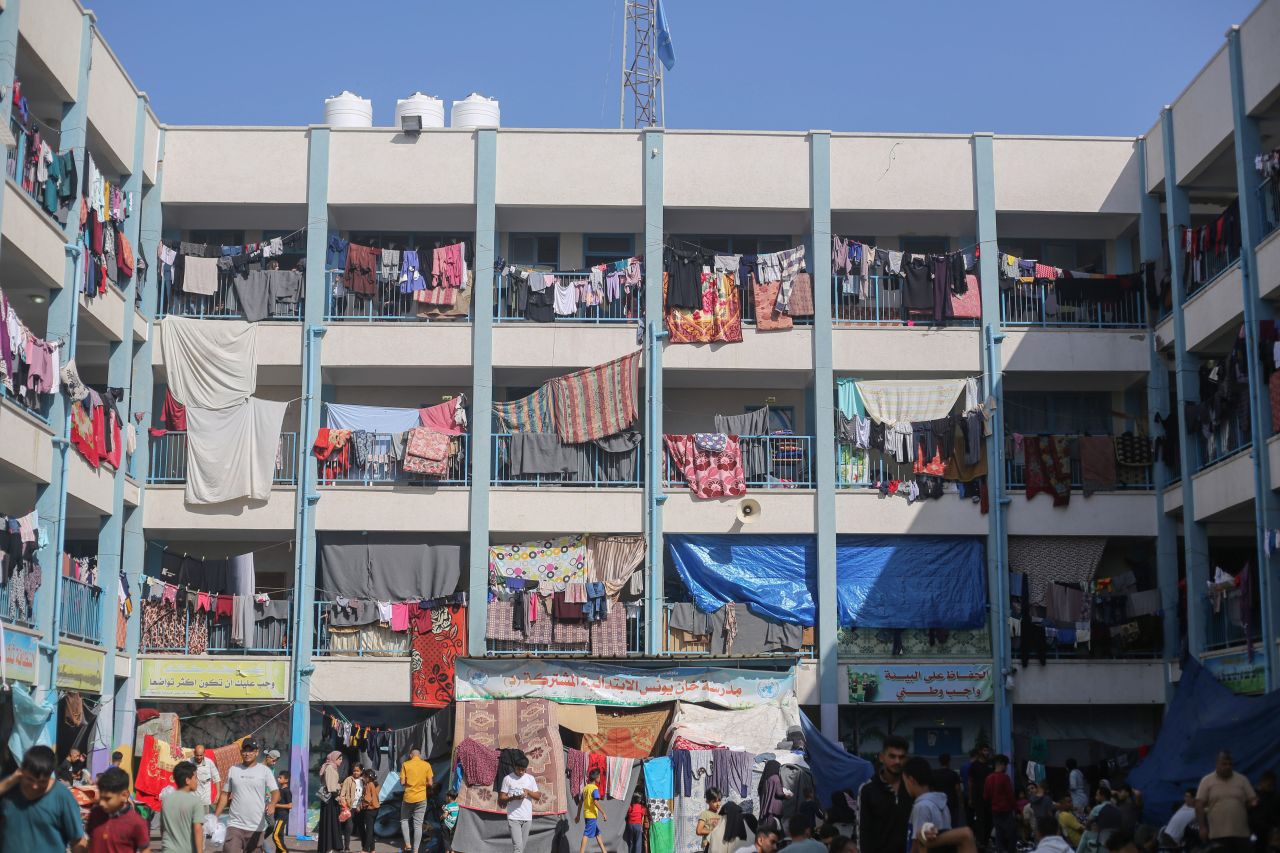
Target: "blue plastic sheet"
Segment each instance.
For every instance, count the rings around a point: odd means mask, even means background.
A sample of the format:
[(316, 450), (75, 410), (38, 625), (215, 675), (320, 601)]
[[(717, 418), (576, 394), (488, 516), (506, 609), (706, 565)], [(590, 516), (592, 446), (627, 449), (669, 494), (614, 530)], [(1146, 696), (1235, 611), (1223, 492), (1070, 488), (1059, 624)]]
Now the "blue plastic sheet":
[(727, 603), (746, 603), (756, 615), (785, 623), (812, 627), (815, 623), (816, 562), (814, 538), (810, 536), (738, 535), (709, 534), (705, 535), (667, 535), (670, 557), (694, 603), (702, 612), (714, 612)]
[(20, 763), (27, 750), (31, 747), (38, 744), (50, 745), (46, 726), (55, 709), (53, 703), (37, 701), (26, 686), (15, 683), (10, 687), (13, 707), (14, 727), (8, 742), (8, 748), (15, 762)]
[(419, 409), (401, 408), (326, 403), (326, 426), (331, 429), (365, 430), (370, 432), (397, 435), (420, 425)]
[(1248, 776), (1255, 784), (1263, 771), (1272, 768), (1280, 751), (1280, 692), (1254, 697), (1236, 695), (1218, 681), (1213, 674), (1191, 657), (1182, 663), (1180, 681), (1172, 703), (1168, 706), (1160, 732), (1149, 754), (1130, 774), (1127, 781), (1144, 794), (1143, 819), (1154, 826), (1166, 822), (1174, 806), (1182, 801), (1182, 790), (1197, 787), (1203, 777), (1214, 770), (1217, 751), (1225, 749), (1233, 753), (1235, 771)]
[(842, 745), (827, 738), (809, 719), (807, 714), (800, 713), (800, 723), (806, 742), (808, 762), (813, 775), (818, 802), (825, 809), (831, 808), (833, 795), (842, 790), (849, 790), (856, 794), (862, 784), (869, 780), (874, 772), (873, 765), (861, 757), (848, 753)]
[[(866, 628), (940, 628), (953, 630), (979, 628), (986, 624), (985, 545), (980, 537), (894, 535), (890, 536), (841, 536), (837, 542), (837, 608), (839, 625)], [(813, 536), (708, 534), (667, 536), (670, 558), (697, 608), (712, 613), (728, 602), (746, 603), (754, 614), (780, 622), (808, 626), (815, 625), (816, 545)]]
[(985, 543), (980, 537), (892, 535), (888, 536), (840, 536), (837, 541), (837, 602), (839, 625), (863, 628), (974, 629), (986, 624)]

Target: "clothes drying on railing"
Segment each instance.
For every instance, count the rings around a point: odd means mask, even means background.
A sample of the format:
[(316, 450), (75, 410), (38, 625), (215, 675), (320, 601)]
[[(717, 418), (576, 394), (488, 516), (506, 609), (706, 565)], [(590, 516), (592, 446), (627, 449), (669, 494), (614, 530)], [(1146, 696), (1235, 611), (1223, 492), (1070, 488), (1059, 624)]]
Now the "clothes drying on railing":
[(629, 429), (638, 418), (638, 373), (641, 351), (636, 351), (611, 361), (552, 379), (527, 398), (511, 403), (494, 403), (493, 414), (511, 432), (547, 432), (554, 429), (566, 444), (580, 444), (614, 436)]
[(72, 445), (90, 467), (97, 469), (104, 464), (114, 470), (118, 470), (125, 452), (124, 426), (117, 408), (118, 401), (123, 397), (123, 390), (107, 388), (103, 394), (92, 388), (85, 388), (85, 399), (73, 401), (70, 408), (71, 426), (70, 438)]
[(428, 256), (424, 249), (396, 249), (368, 246), (334, 237), (329, 242), (326, 266), (334, 273), (331, 286), (330, 316), (364, 316), (370, 313), (364, 303), (381, 302), (382, 309), (372, 313), (380, 317), (408, 316), (411, 309), (420, 318), (464, 317), (469, 313), (472, 275), (468, 268), (466, 242), (434, 247)]
[(721, 433), (697, 433), (693, 434), (665, 434), (664, 441), (670, 460), (680, 472), (691, 492), (698, 498), (711, 499), (742, 496), (748, 493), (743, 469), (742, 450), (738, 436)]
[(14, 162), (15, 171), (9, 174), (39, 205), (45, 212), (65, 226), (70, 207), (80, 190), (74, 150), (55, 152), (50, 144), (49, 138), (42, 130), (40, 123), (29, 118), (23, 119), (15, 115), (10, 122), (17, 152)]
[(1185, 281), (1188, 290), (1205, 283), (1238, 257), (1241, 245), (1239, 202), (1237, 198), (1211, 223), (1198, 227), (1189, 227), (1185, 225), (1179, 227), (1179, 248), (1183, 256)]
[(98, 560), (96, 556), (74, 556), (65, 552), (62, 556), (62, 575), (87, 585), (98, 587)]
[(876, 298), (871, 289), (876, 281), (909, 316), (913, 314), (940, 322), (953, 317), (973, 317), (974, 299), (957, 299), (968, 294), (976, 280), (967, 274), (976, 267), (976, 253), (972, 250), (931, 254), (882, 249), (835, 235), (832, 242), (832, 272), (841, 281), (840, 294), (857, 303), (868, 303)]
[(0, 514), (0, 579), (3, 583), (8, 599), (0, 603), (0, 610), (6, 611), (9, 618), (20, 623), (33, 621), (36, 595), (42, 583), (42, 571), (37, 556), (37, 549), (48, 544), (48, 532), (40, 525), (39, 512), (34, 510), (22, 516)]
[(464, 446), (458, 436), (465, 435), (467, 424), (464, 395), (458, 394), (443, 403), (416, 409), (326, 403), (328, 426), (320, 429), (313, 445), (313, 453), (321, 463), (321, 480), (347, 479), (354, 471), (361, 471), (364, 478), (389, 479), (396, 470), (440, 478), (463, 479), (457, 466)]
[[(307, 232), (303, 229), (289, 235), (255, 243), (222, 246), (175, 241), (157, 244), (162, 300), (166, 314), (192, 313), (199, 316), (242, 317), (251, 323), (272, 317), (298, 318), (305, 291), (303, 273), (305, 259), (299, 256)], [(281, 260), (295, 268), (281, 270)], [(292, 260), (283, 257), (287, 253), (294, 255)]]
[(1187, 433), (1192, 436), (1199, 430), (1204, 452), (1199, 464), (1206, 465), (1229, 453), (1236, 451), (1250, 441), (1250, 428), (1248, 382), (1249, 363), (1246, 352), (1244, 330), (1241, 326), (1229, 353), (1223, 358), (1204, 359), (1199, 370), (1199, 402), (1186, 402), (1184, 416)]
[(137, 259), (124, 228), (126, 217), (133, 214), (135, 207), (134, 194), (114, 185), (102, 174), (90, 153), (86, 152), (79, 225), (87, 255), (81, 291), (89, 298), (106, 292), (108, 284), (120, 287), (134, 275)]
[(671, 343), (742, 342), (742, 292), (738, 281), (741, 255), (715, 255), (712, 268), (702, 266), (698, 271), (699, 306), (694, 309), (671, 304), (672, 270), (685, 277), (696, 261), (686, 261), (680, 251), (669, 248), (664, 255), (667, 267), (663, 277), (664, 288), (665, 320)]
[(583, 272), (552, 271), (517, 265), (500, 266), (499, 317), (524, 319), (534, 322), (554, 322), (557, 317), (609, 317), (615, 319), (636, 318), (641, 314), (640, 293), (644, 278), (643, 261), (637, 256), (594, 266)]
[(27, 408), (38, 410), (45, 395), (56, 393), (60, 388), (60, 372), (59, 365), (61, 342), (47, 341), (34, 334), (22, 321), (4, 291), (0, 288), (0, 382), (3, 386), (5, 394), (17, 400)]

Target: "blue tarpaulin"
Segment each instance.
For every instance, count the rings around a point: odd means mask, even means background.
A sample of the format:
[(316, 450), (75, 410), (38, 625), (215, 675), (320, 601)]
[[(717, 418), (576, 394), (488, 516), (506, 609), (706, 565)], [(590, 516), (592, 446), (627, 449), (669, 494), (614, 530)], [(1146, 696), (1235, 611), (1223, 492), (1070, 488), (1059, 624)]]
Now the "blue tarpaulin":
[(399, 434), (421, 425), (418, 409), (326, 403), (327, 420), (326, 424), (329, 429), (341, 429), (364, 430), (375, 433), (392, 434)]
[[(981, 537), (895, 535), (891, 536), (840, 536), (837, 541), (837, 607), (839, 624), (844, 627), (973, 629), (986, 624), (985, 547)], [(786, 623), (808, 626), (815, 625), (816, 545), (811, 535), (668, 535), (671, 560), (697, 608), (712, 613), (728, 602), (745, 603), (759, 616)]]
[(985, 544), (981, 537), (889, 535), (877, 536), (839, 536), (837, 543), (837, 602), (839, 625), (863, 628), (974, 629), (986, 624)]
[(813, 775), (818, 802), (825, 809), (831, 808), (834, 794), (846, 789), (856, 793), (862, 784), (870, 779), (874, 771), (872, 764), (861, 757), (848, 753), (843, 746), (825, 737), (803, 712), (799, 715), (801, 726), (806, 742), (808, 762)]
[(1144, 794), (1143, 819), (1153, 825), (1161, 825), (1167, 821), (1174, 806), (1181, 802), (1183, 789), (1197, 787), (1203, 777), (1214, 770), (1217, 752), (1224, 749), (1233, 752), (1235, 770), (1247, 776), (1256, 784), (1261, 773), (1273, 767), (1276, 755), (1280, 755), (1280, 691), (1257, 697), (1239, 696), (1230, 691), (1192, 657), (1183, 662), (1179, 684), (1172, 703), (1168, 707), (1158, 736), (1148, 756), (1130, 773), (1127, 781)]
[(810, 626), (815, 624), (816, 557), (813, 537), (789, 535), (668, 535), (667, 542), (671, 559), (695, 605), (703, 612), (714, 612), (727, 603), (747, 603), (752, 611), (763, 617), (786, 623)]

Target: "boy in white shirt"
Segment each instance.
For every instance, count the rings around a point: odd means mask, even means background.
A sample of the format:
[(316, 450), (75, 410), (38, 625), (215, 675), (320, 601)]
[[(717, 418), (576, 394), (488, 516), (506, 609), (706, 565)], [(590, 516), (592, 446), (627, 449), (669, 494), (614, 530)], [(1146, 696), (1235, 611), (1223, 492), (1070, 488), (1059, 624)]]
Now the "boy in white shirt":
[(526, 845), (533, 814), (533, 802), (542, 799), (535, 778), (528, 773), (528, 761), (522, 754), (513, 765), (513, 772), (504, 777), (499, 794), (499, 804), (506, 808), (508, 824), (513, 846), (513, 853), (523, 853)]

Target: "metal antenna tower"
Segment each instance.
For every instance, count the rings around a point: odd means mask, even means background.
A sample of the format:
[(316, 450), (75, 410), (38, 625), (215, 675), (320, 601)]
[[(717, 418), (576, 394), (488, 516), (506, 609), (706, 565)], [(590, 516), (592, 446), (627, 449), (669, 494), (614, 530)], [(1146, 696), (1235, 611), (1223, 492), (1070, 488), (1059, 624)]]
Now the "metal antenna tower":
[(620, 99), (620, 127), (627, 127), (627, 103), (630, 96), (633, 114), (631, 126), (637, 128), (663, 126), (664, 118), (663, 68), (656, 55), (657, 45), (657, 0), (623, 0), (625, 11), (623, 29), (622, 72)]

